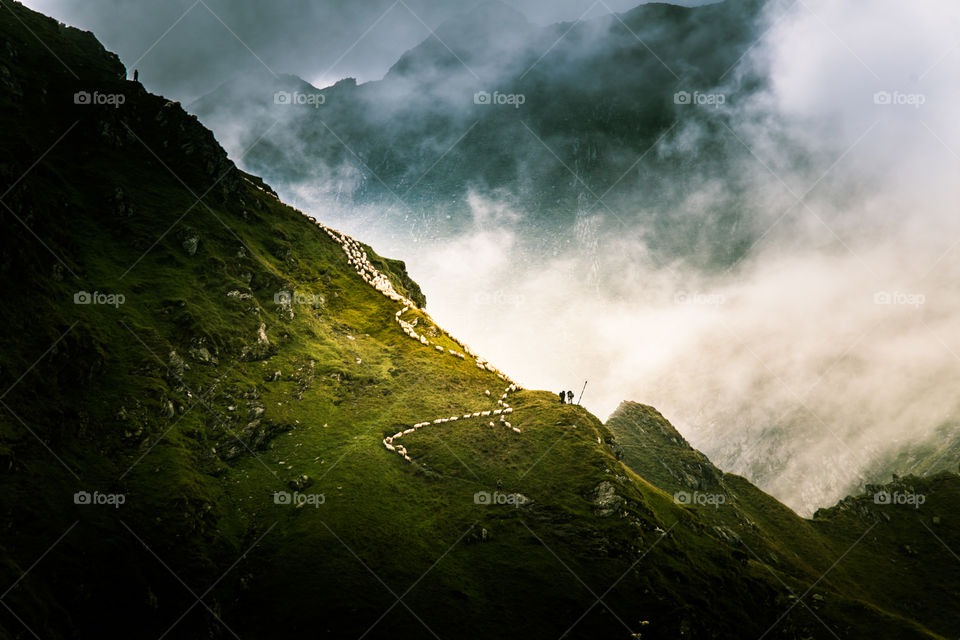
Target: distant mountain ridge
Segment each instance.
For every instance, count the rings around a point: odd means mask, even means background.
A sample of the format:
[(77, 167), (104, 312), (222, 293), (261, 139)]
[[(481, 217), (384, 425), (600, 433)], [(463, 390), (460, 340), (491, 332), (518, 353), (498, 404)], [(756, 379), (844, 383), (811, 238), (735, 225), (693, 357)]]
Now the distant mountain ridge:
[[(188, 107), (215, 131), (224, 133), (232, 150), (252, 148), (243, 163), (285, 190), (310, 192), (317, 200), (355, 208), (374, 207), (385, 224), (420, 239), (443, 237), (470, 222), (466, 194), (471, 189), (505, 198), (524, 215), (529, 235), (568, 228), (580, 213), (593, 212), (615, 225), (617, 216), (634, 217), (640, 209), (658, 237), (653, 249), (663, 255), (703, 261), (697, 254), (707, 250), (706, 263), (735, 261), (752, 241), (748, 202), (720, 201), (692, 219), (665, 213), (685, 195), (677, 158), (661, 158), (653, 146), (682, 122), (720, 129), (724, 111), (685, 103), (675, 94), (720, 91), (731, 106), (751, 92), (760, 79), (739, 76), (735, 69), (755, 41), (754, 27), (764, 2), (729, 0), (724, 3), (691, 8), (655, 3), (641, 5), (626, 13), (586, 21), (535, 28), (501, 3), (485, 3), (446, 23), (416, 47), (403, 54), (382, 80), (326, 90), (323, 108), (291, 109), (270, 104), (272, 93), (280, 85), (267, 78), (233, 80)], [(722, 173), (727, 152), (720, 136), (716, 147), (702, 158), (697, 181)], [(709, 234), (718, 239), (710, 249), (698, 240)], [(234, 130), (237, 117), (246, 124), (242, 132)], [(474, 32), (491, 34), (489, 39), (469, 35)]]

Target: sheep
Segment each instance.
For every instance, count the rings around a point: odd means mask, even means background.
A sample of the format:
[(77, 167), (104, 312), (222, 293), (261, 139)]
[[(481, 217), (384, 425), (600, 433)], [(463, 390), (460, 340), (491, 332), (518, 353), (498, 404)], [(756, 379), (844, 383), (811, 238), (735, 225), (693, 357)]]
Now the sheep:
[(488, 390), (485, 390), (485, 395), (489, 397), (491, 394), (492, 393)]
[(433, 423), (435, 424), (439, 424), (443, 421), (442, 420), (438, 418), (438, 419), (433, 420)]
[(480, 417), (481, 413), (480, 412), (476, 412), (471, 415), (474, 417)]
[(512, 426), (510, 422), (506, 421), (505, 423), (504, 421), (504, 426), (507, 428), (512, 428)]
[(489, 416), (491, 413), (491, 411), (487, 410), (485, 411), (483, 411), (479, 414), (482, 416)]
[(489, 422), (488, 424), (490, 427), (494, 427), (495, 426), (493, 422)]
[(508, 408), (504, 409), (504, 413), (508, 413), (508, 414), (513, 412), (513, 408), (511, 407), (506, 407)]
[(403, 433), (404, 435), (412, 433), (416, 430), (412, 428), (410, 428), (408, 429), (403, 431)]
[(396, 451), (396, 448), (391, 444), (384, 442), (385, 447), (389, 450), (392, 451)]
[(492, 412), (494, 416), (495, 415), (498, 415), (502, 413), (502, 409), (497, 409)]
[(444, 350), (442, 346), (436, 344), (435, 349), (441, 352), (441, 354)]
[(458, 420), (458, 416), (452, 416), (447, 419), (450, 421), (456, 421)]
[(389, 436), (384, 439), (384, 442), (388, 443), (392, 443), (393, 438), (391, 437), (393, 436)]
[(521, 433), (521, 430), (519, 428), (515, 427), (513, 427), (512, 430), (517, 433)]
[(463, 419), (469, 419), (469, 418), (473, 417), (472, 414), (468, 413), (462, 416)]
[(397, 433), (392, 436), (392, 439), (397, 439), (402, 437), (403, 433), (402, 431)]

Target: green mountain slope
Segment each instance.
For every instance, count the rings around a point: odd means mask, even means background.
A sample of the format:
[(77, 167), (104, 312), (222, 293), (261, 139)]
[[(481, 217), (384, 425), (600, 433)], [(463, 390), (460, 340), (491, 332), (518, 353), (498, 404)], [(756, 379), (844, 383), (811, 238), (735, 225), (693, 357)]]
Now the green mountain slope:
[[(693, 505), (706, 527), (707, 534), (742, 551), (744, 556), (763, 563), (788, 583), (794, 580), (816, 584), (822, 607), (840, 601), (867, 603), (901, 619), (921, 620), (945, 637), (952, 637), (960, 625), (957, 609), (947, 603), (959, 592), (952, 586), (960, 576), (960, 564), (954, 556), (956, 530), (948, 515), (960, 489), (960, 476), (946, 473), (928, 478), (910, 477), (867, 487), (867, 494), (847, 498), (831, 509), (822, 509), (807, 521), (741, 477), (718, 470), (703, 454), (692, 448), (663, 416), (650, 406), (624, 402), (606, 423), (615, 438), (611, 442), (626, 464), (659, 488), (675, 496), (677, 502)], [(875, 495), (903, 496), (901, 505), (894, 498), (885, 503)]]
[[(747, 555), (701, 510), (676, 503), (655, 469), (618, 461), (612, 430), (580, 407), (557, 404), (552, 393), (521, 389), (430, 320), (422, 293), (396, 262), (284, 205), (260, 179), (237, 170), (207, 129), (176, 105), (124, 79), (126, 70), (94, 38), (11, 2), (0, 8), (0, 119), (0, 264), (5, 292), (0, 370), (0, 637), (321, 637), (623, 638), (854, 637), (936, 638), (953, 621), (952, 612), (894, 606), (921, 578), (897, 586), (895, 567), (879, 563), (886, 592), (853, 588), (868, 578), (854, 571), (822, 601), (791, 601), (818, 581), (817, 571), (865, 527), (871, 513), (841, 506), (818, 526), (823, 556), (803, 557), (810, 570)], [(941, 604), (960, 584), (946, 551), (913, 539), (907, 562), (943, 591), (930, 604)], [(942, 477), (926, 488), (938, 511), (956, 503), (956, 477)], [(906, 530), (870, 541), (870, 552), (897, 553)], [(936, 530), (947, 545), (960, 539), (947, 515)], [(783, 522), (799, 520), (769, 498)], [(770, 540), (770, 549), (791, 549), (791, 540)]]

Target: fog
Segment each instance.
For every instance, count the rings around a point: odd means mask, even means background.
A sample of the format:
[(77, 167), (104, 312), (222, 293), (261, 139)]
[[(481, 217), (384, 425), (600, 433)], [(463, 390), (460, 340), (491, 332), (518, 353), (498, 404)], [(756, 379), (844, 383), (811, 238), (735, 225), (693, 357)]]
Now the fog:
[[(906, 443), (924, 441), (936, 427), (958, 421), (958, 400), (952, 384), (960, 374), (960, 302), (955, 283), (960, 281), (960, 126), (953, 112), (960, 101), (960, 6), (950, 0), (845, 2), (805, 0), (771, 4), (756, 32), (756, 43), (718, 87), (688, 87), (730, 97), (723, 105), (677, 123), (649, 152), (649, 162), (686, 167), (665, 189), (670, 198), (649, 198), (643, 171), (628, 172), (617, 185), (617, 198), (635, 204), (636, 215), (620, 218), (593, 202), (582, 207), (573, 224), (549, 236), (533, 235), (515, 194), (479, 185), (463, 185), (471, 218), (454, 234), (430, 241), (417, 232), (417, 221), (388, 223), (382, 208), (352, 206), (330, 196), (360, 179), (351, 167), (311, 167), (311, 178), (276, 186), (283, 199), (374, 246), (382, 254), (403, 259), (427, 296), (430, 313), (438, 322), (528, 388), (582, 390), (586, 407), (604, 419), (624, 399), (654, 405), (723, 470), (742, 474), (805, 515), (856, 488), (880, 456)], [(143, 51), (190, 4), (157, 6), (155, 20), (125, 14), (143, 3), (34, 1), (27, 5), (96, 31), (129, 64), (138, 61), (147, 87), (183, 99), (195, 98), (243, 69), (299, 75), (321, 88), (347, 76), (376, 81), (407, 50), (464, 5), (412, 0), (377, 23), (390, 3), (292, 3), (265, 16), (250, 3), (199, 5), (141, 60)], [(626, 10), (633, 2), (548, 2), (525, 0), (510, 3), (537, 25)], [(208, 123), (242, 167), (243, 135), (261, 130), (250, 111), (229, 122)], [(718, 269), (690, 257), (723, 247), (736, 234), (750, 240), (741, 258)], [(662, 246), (672, 241), (659, 218), (698, 231), (687, 254), (665, 259)], [(715, 211), (735, 204), (744, 208), (735, 233), (716, 235)], [(452, 106), (474, 89), (447, 84), (436, 90)], [(425, 138), (429, 158), (448, 153), (448, 144)], [(578, 47), (604, 46), (588, 29)], [(119, 29), (121, 16), (142, 29)], [(746, 91), (747, 78), (766, 80)]]
[[(804, 514), (829, 504), (855, 487), (879, 453), (929, 436), (936, 426), (957, 421), (958, 399), (952, 384), (960, 372), (960, 299), (955, 290), (960, 274), (958, 196), (960, 129), (956, 120), (959, 6), (945, 2), (873, 2), (868, 12), (858, 5), (821, 0), (768, 15), (766, 33), (749, 57), (748, 66), (773, 80), (768, 89), (726, 112), (730, 135), (745, 151), (729, 172), (753, 176), (751, 190), (768, 208), (762, 218), (766, 230), (745, 259), (723, 273), (708, 273), (677, 263), (663, 267), (646, 258), (656, 234), (639, 223), (598, 236), (590, 231), (605, 226), (586, 217), (576, 226), (574, 247), (555, 257), (526, 255), (516, 211), (482, 194), (471, 194), (475, 230), (438, 246), (412, 246), (367, 229), (354, 231), (408, 260), (410, 271), (429, 296), (431, 315), (528, 387), (585, 390), (584, 404), (603, 418), (626, 398), (654, 405), (719, 466), (748, 477)], [(655, 151), (663, 156), (696, 151), (696, 127), (672, 133)], [(690, 206), (722, 196), (723, 184), (712, 183), (689, 195)], [(813, 160), (799, 169), (793, 164), (799, 155)]]
[[(188, 104), (227, 80), (250, 73), (295, 74), (322, 88), (346, 76), (363, 81), (378, 80), (400, 55), (429, 36), (443, 21), (477, 4), (477, 0), (366, 0), (288, 0), (272, 3), (250, 0), (174, 0), (162, 3), (149, 0), (25, 0), (24, 5), (74, 26), (94, 32), (106, 48), (117, 53), (131, 74), (134, 67), (151, 90)], [(624, 11), (641, 3), (635, 0), (509, 0), (504, 3), (517, 9), (537, 24), (586, 19), (614, 11)], [(692, 6), (711, 3), (716, 0), (686, 0), (674, 3)]]

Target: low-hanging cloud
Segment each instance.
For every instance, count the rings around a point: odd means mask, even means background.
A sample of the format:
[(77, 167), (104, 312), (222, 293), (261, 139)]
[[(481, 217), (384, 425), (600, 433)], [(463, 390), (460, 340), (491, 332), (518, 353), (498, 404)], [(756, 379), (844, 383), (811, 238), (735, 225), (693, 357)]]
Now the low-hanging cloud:
[[(957, 83), (959, 7), (947, 2), (902, 3), (878, 0), (868, 8), (823, 0), (811, 0), (769, 13), (766, 31), (739, 74), (758, 73), (770, 81), (763, 90), (737, 105), (725, 105), (726, 143), (742, 151), (728, 163), (729, 181), (705, 178), (683, 198), (681, 208), (693, 212), (721, 198), (733, 183), (756, 208), (757, 239), (739, 262), (724, 270), (694, 269), (681, 260), (666, 264), (649, 256), (659, 232), (634, 219), (612, 229), (601, 208), (580, 218), (556, 255), (531, 252), (506, 203), (487, 193), (470, 196), (477, 223), (472, 230), (443, 244), (412, 247), (385, 237), (380, 241), (403, 256), (431, 299), (432, 315), (527, 386), (577, 390), (589, 378), (584, 403), (602, 417), (625, 398), (650, 403), (664, 411), (688, 438), (727, 470), (742, 473), (805, 514), (855, 489), (887, 451), (931, 437), (937, 427), (957, 421), (959, 406), (952, 382), (960, 375), (960, 298), (954, 291), (960, 272), (957, 170), (960, 128), (953, 114), (960, 99)], [(656, 151), (663, 155), (697, 153), (703, 132), (693, 124), (668, 136)]]

